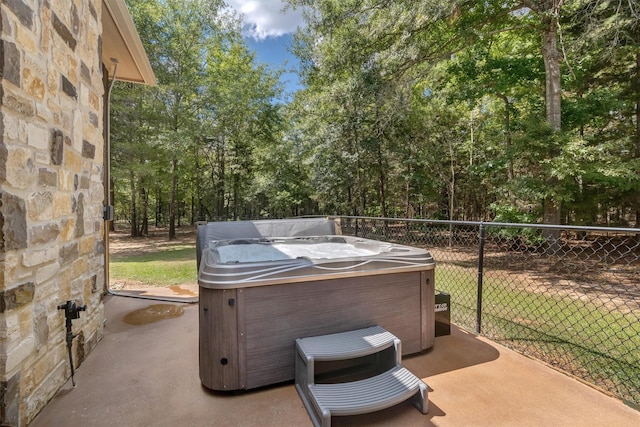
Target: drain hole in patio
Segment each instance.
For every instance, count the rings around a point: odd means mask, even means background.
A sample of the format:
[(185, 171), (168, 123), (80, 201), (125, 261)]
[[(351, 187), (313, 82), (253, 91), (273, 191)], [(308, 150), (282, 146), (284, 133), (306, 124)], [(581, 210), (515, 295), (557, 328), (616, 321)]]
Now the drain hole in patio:
[(182, 316), (184, 313), (184, 308), (183, 306), (168, 304), (153, 304), (141, 309), (133, 311), (125, 315), (123, 319), (124, 322), (133, 325), (143, 325), (166, 319), (174, 318)]

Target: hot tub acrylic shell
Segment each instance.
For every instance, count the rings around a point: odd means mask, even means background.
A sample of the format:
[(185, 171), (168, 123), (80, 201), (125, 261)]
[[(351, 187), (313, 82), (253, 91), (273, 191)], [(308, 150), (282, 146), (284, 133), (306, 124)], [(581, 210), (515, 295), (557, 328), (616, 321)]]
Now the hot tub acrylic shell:
[[(198, 278), (200, 289), (200, 375), (203, 386), (215, 390), (230, 390), (249, 389), (294, 379), (294, 343), (296, 338), (340, 332), (379, 324), (401, 339), (403, 354), (412, 354), (432, 347), (434, 337), (434, 262), (428, 252), (422, 249), (346, 236), (315, 236), (299, 238), (241, 239), (211, 242), (203, 252)], [(343, 258), (331, 253), (323, 258), (322, 254), (306, 257), (274, 256), (281, 259), (262, 259), (258, 260), (225, 258), (225, 249), (238, 250), (242, 259), (243, 248), (259, 249), (289, 246), (288, 251), (308, 245), (322, 246), (325, 242), (353, 247), (356, 251)]]

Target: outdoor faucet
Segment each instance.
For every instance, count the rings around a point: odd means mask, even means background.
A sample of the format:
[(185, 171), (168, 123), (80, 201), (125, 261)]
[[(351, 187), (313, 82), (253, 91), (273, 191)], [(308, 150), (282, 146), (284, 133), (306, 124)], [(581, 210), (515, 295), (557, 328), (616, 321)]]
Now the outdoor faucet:
[(65, 303), (57, 306), (57, 310), (65, 310), (66, 328), (66, 342), (68, 350), (69, 359), (71, 371), (71, 378), (73, 387), (76, 386), (74, 379), (74, 368), (72, 354), (72, 345), (73, 339), (78, 335), (74, 335), (72, 331), (72, 320), (80, 318), (80, 311), (86, 311), (86, 305), (78, 305), (73, 301), (69, 300)]

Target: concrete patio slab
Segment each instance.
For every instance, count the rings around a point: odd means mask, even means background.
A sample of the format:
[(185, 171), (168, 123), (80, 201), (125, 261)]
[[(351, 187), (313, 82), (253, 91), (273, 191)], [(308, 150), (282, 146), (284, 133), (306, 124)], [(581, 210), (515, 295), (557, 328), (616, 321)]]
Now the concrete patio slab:
[[(212, 392), (201, 386), (198, 369), (198, 306), (182, 304), (183, 315), (136, 326), (123, 321), (127, 314), (161, 302), (142, 299), (108, 296), (105, 300), (106, 323), (103, 340), (76, 371), (76, 388), (69, 380), (30, 425), (34, 427), (84, 425), (105, 426), (310, 426), (311, 422), (291, 382), (235, 394)], [(430, 413), (424, 416), (408, 403), (371, 414), (333, 419), (334, 426), (619, 426), (640, 426), (640, 413), (593, 388), (535, 361), (473, 334), (452, 327), (452, 335), (436, 338), (434, 349), (404, 359), (405, 366), (428, 383), (430, 390)]]

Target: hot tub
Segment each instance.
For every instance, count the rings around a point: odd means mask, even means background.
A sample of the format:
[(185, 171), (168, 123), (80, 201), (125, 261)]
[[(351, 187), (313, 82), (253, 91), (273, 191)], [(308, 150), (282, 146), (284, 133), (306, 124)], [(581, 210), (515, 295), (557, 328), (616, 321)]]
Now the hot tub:
[(434, 261), (426, 250), (411, 247), (346, 236), (319, 236), (252, 238), (209, 241), (202, 251), (198, 279), (200, 290), (200, 374), (202, 385), (214, 390), (230, 390), (249, 389), (294, 379), (294, 343), (296, 338), (340, 332), (379, 324), (401, 339), (403, 354), (416, 353), (431, 347), (434, 339)]

